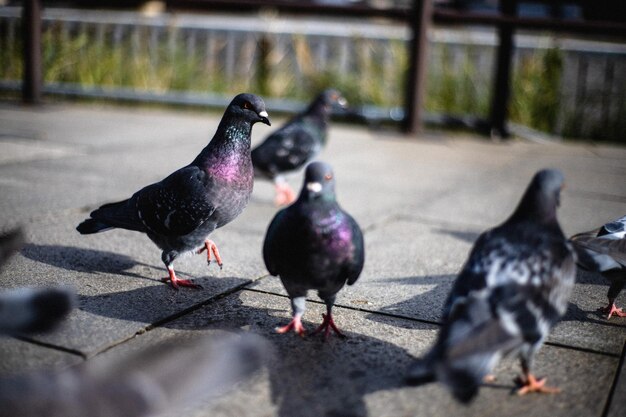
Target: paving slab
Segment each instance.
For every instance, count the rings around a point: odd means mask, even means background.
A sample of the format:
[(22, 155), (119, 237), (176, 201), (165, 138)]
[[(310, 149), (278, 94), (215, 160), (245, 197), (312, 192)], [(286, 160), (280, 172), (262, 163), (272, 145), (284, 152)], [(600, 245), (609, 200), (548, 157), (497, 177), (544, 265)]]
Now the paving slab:
[[(443, 225), (421, 224), (409, 218), (390, 222), (365, 234), (366, 250), (366, 266), (362, 275), (353, 286), (346, 286), (338, 295), (337, 304), (363, 310), (413, 318), (428, 322), (440, 322), (442, 309), (456, 277), (466, 259), (477, 234), (473, 229)], [(614, 318), (607, 322), (597, 309), (606, 304), (607, 283), (600, 275), (580, 271), (570, 302), (567, 314), (552, 332), (548, 340), (552, 343), (620, 355), (626, 339), (626, 318)], [(252, 288), (276, 294), (287, 295), (278, 278), (272, 277), (254, 282)], [(310, 299), (317, 299), (315, 292), (309, 292)]]
[[(596, 309), (605, 303), (608, 284), (599, 275), (580, 272), (566, 318), (558, 325), (537, 358), (537, 373), (564, 390), (559, 396), (511, 396), (513, 377), (520, 371), (515, 360), (505, 360), (497, 370), (498, 382), (482, 389), (479, 398), (470, 407), (459, 406), (439, 384), (405, 388), (401, 379), (412, 360), (425, 352), (436, 337), (442, 304), (477, 235), (508, 218), (536, 169), (553, 166), (564, 170), (567, 183), (558, 217), (567, 235), (594, 228), (625, 213), (626, 201), (626, 148), (584, 143), (535, 144), (519, 140), (494, 143), (462, 133), (429, 132), (412, 141), (390, 131), (336, 124), (331, 128), (329, 144), (319, 157), (334, 165), (339, 202), (358, 220), (366, 234), (366, 266), (359, 281), (339, 294), (336, 310), (337, 324), (351, 336), (347, 341), (332, 339), (329, 343), (273, 333), (272, 329), (289, 321), (289, 302), (278, 279), (267, 275), (260, 253), (265, 232), (278, 208), (273, 205), (274, 189), (269, 181), (257, 181), (249, 206), (239, 218), (213, 235), (225, 260), (224, 269), (208, 268), (202, 256), (186, 257), (176, 262), (177, 273), (202, 283), (204, 291), (175, 291), (158, 281), (165, 274), (158, 249), (142, 234), (119, 230), (83, 237), (73, 229), (91, 210), (104, 203), (119, 200), (191, 161), (212, 136), (222, 114), (108, 106), (66, 105), (27, 107), (0, 104), (0, 232), (21, 224), (27, 231), (27, 244), (0, 272), (0, 288), (69, 284), (78, 290), (79, 306), (54, 333), (29, 335), (29, 339), (0, 338), (0, 371), (33, 370), (41, 366), (61, 367), (107, 355), (122, 354), (163, 339), (203, 333), (250, 331), (266, 336), (278, 351), (277, 361), (235, 390), (195, 410), (183, 410), (175, 415), (272, 416), (526, 415), (585, 416), (618, 415), (625, 403), (623, 362), (626, 319), (603, 320)], [(310, 330), (320, 323), (323, 304), (309, 301), (304, 323)], [(253, 130), (253, 144), (259, 143), (272, 129), (261, 125)], [(302, 172), (287, 178), (296, 190), (301, 186)], [(275, 127), (285, 120), (272, 118)]]
[[(182, 410), (176, 415), (205, 416), (213, 415), (228, 416), (387, 416), (410, 415), (430, 416), (453, 415), (499, 415), (522, 416), (531, 412), (537, 415), (572, 416), (600, 415), (604, 406), (613, 377), (612, 370), (620, 359), (605, 355), (547, 346), (537, 356), (537, 373), (550, 376), (550, 383), (562, 387), (563, 393), (554, 396), (542, 395), (519, 397), (511, 393), (515, 387), (513, 379), (520, 372), (516, 360), (506, 360), (496, 369), (497, 382), (481, 388), (479, 397), (468, 407), (457, 404), (440, 384), (433, 384), (417, 387), (406, 387), (402, 379), (414, 358), (424, 354), (436, 337), (439, 326), (384, 316), (374, 321), (368, 313), (337, 307), (334, 318), (348, 336), (346, 340), (333, 337), (325, 344), (320, 337), (310, 336), (302, 339), (294, 334), (278, 335), (272, 329), (287, 322), (290, 316), (288, 299), (282, 297), (243, 290), (204, 307), (186, 316), (138, 336), (133, 340), (106, 353), (122, 355), (124, 349), (134, 349), (166, 339), (200, 333), (214, 334), (216, 330), (255, 332), (266, 338), (275, 348), (275, 359), (266, 370), (228, 394), (194, 410)], [(324, 306), (308, 302), (303, 324), (311, 330), (320, 322)], [(593, 386), (583, 386), (577, 382), (579, 377), (594, 380)]]
[(615, 383), (612, 401), (607, 410), (607, 417), (615, 417), (622, 416), (626, 407), (626, 345), (622, 357), (621, 365), (618, 371), (619, 373)]
[(84, 362), (83, 356), (39, 345), (26, 341), (7, 336), (0, 338), (0, 376), (7, 376), (48, 369), (52, 369), (57, 370)]
[(33, 336), (36, 340), (80, 351), (87, 355), (92, 355), (112, 344), (122, 341), (151, 324), (238, 287), (265, 274), (258, 248), (261, 244), (260, 236), (222, 229), (213, 234), (223, 256), (224, 266), (221, 271), (215, 264), (207, 266), (205, 255), (183, 257), (174, 264), (180, 276), (193, 279), (205, 288), (198, 290), (174, 290), (159, 279), (167, 275), (160, 259), (160, 251), (145, 235), (122, 230), (116, 230), (94, 235), (82, 236), (73, 229), (84, 216), (80, 214), (71, 214), (29, 224), (27, 230), (27, 243), (20, 253), (13, 257), (0, 273), (0, 281), (5, 288), (62, 284), (74, 286), (79, 296), (79, 306), (55, 332)]

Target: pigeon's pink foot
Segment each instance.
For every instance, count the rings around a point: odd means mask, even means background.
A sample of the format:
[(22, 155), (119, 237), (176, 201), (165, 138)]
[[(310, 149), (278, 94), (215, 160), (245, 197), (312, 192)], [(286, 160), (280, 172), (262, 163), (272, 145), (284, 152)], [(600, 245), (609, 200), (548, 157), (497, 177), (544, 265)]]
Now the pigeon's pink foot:
[(294, 316), (290, 323), (285, 326), (276, 328), (275, 331), (278, 333), (283, 334), (288, 332), (293, 329), (299, 336), (304, 337), (305, 329), (301, 322), (301, 315), (294, 315)]
[(212, 240), (207, 239), (204, 244), (204, 246), (197, 251), (197, 254), (200, 254), (205, 251), (207, 252), (207, 262), (210, 266), (212, 260), (210, 255), (213, 254), (218, 265), (221, 270), (223, 265), (222, 260), (220, 255), (216, 244)]
[(560, 389), (555, 387), (545, 387), (546, 380), (545, 378), (537, 379), (533, 375), (529, 373), (524, 377), (520, 377), (517, 382), (521, 385), (520, 389), (516, 392), (519, 396), (534, 392), (541, 393), (555, 394), (560, 392)]
[(167, 282), (171, 283), (172, 287), (177, 290), (181, 287), (187, 287), (196, 289), (200, 289), (204, 288), (201, 285), (193, 283), (193, 281), (184, 279), (178, 279), (175, 274), (173, 268), (168, 267), (167, 269), (170, 277), (162, 278), (161, 281), (167, 283)]
[(338, 328), (335, 324), (331, 314), (322, 314), (323, 318), (323, 322), (311, 335), (317, 334), (324, 331), (324, 339), (327, 340), (330, 334), (331, 329), (339, 336), (343, 338), (347, 337), (338, 329)]
[(276, 192), (275, 203), (276, 206), (281, 206), (291, 204), (296, 199), (296, 195), (288, 183), (282, 182), (275, 185)]
[(495, 375), (493, 374), (488, 374), (483, 377), (483, 383), (494, 383), (497, 379)]
[(622, 308), (618, 308), (615, 304), (616, 303), (610, 303), (608, 306), (600, 308), (601, 312), (607, 315), (607, 320), (608, 320), (613, 316), (622, 317), (626, 317), (626, 312), (624, 312)]

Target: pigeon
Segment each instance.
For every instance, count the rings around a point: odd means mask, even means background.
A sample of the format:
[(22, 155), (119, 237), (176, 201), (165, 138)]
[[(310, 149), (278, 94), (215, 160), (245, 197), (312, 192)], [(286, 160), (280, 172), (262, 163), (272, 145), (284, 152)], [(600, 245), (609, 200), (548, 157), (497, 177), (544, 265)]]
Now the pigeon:
[(216, 397), (239, 382), (252, 375), (271, 358), (272, 352), (268, 343), (259, 336), (244, 334), (240, 335), (229, 335), (218, 340), (206, 337), (197, 337), (181, 341), (179, 337), (138, 351), (123, 357), (119, 356), (96, 358), (74, 367), (60, 371), (43, 371), (0, 377), (0, 417), (18, 416), (25, 417), (45, 416), (50, 417), (128, 417), (151, 416), (168, 412), (179, 415), (182, 408), (196, 406), (204, 400)]
[(252, 150), (252, 159), (256, 174), (260, 177), (269, 179), (274, 182), (276, 193), (275, 203), (279, 206), (292, 203), (295, 199), (295, 194), (284, 178), (283, 174), (299, 169), (315, 158), (327, 141), (327, 135), (328, 121), (332, 108), (335, 103), (344, 108), (347, 102), (336, 89), (327, 89), (318, 95), (312, 103), (301, 113), (297, 115), (268, 137), (260, 144)]
[[(73, 308), (76, 303), (74, 291), (67, 287), (60, 286), (47, 288), (29, 288), (23, 287), (0, 292), (0, 334), (9, 335), (27, 332), (49, 331), (59, 323)], [(24, 240), (24, 234), (21, 228), (17, 228), (0, 236), (0, 266), (4, 264), (12, 254), (23, 246)]]
[(4, 265), (13, 254), (23, 246), (24, 242), (24, 234), (21, 228), (17, 228), (0, 235), (0, 266)]
[(0, 292), (0, 334), (6, 334), (10, 335), (27, 332), (39, 332), (51, 330), (70, 313), (76, 303), (75, 291), (67, 287), (60, 286), (47, 288), (33, 288), (23, 287)]
[(626, 317), (626, 312), (616, 306), (615, 301), (626, 283), (626, 215), (597, 229), (575, 235), (570, 238), (578, 254), (578, 265), (585, 270), (599, 272), (611, 282), (607, 295), (609, 303), (607, 307), (601, 308), (602, 313), (607, 314), (607, 320), (613, 316)]
[(357, 222), (337, 204), (334, 190), (335, 182), (332, 168), (327, 164), (320, 162), (313, 162), (306, 167), (304, 184), (297, 200), (290, 206), (279, 211), (268, 226), (263, 248), (263, 255), (266, 266), (271, 275), (279, 276), (291, 300), (292, 312), (292, 320), (288, 325), (276, 329), (278, 333), (286, 333), (292, 329), (301, 336), (306, 332), (300, 320), (305, 310), (305, 298), (309, 289), (317, 290), (320, 298), (325, 302), (327, 310), (322, 323), (313, 334), (324, 331), (324, 338), (327, 339), (331, 328), (339, 336), (344, 336), (334, 323), (332, 309), (338, 292), (346, 284), (351, 285), (355, 283), (363, 269), (364, 259), (364, 246), (363, 235)]
[(523, 375), (518, 381), (521, 386), (517, 392), (521, 395), (531, 392), (558, 393), (558, 389), (545, 386), (546, 379), (537, 379), (532, 372), (533, 358), (552, 328), (564, 314), (575, 279), (575, 252), (563, 233), (557, 220), (556, 211), (560, 201), (560, 192), (565, 180), (559, 170), (542, 170), (535, 174), (514, 213), (502, 224), (481, 234), (474, 245), (467, 260), (453, 286), (444, 307), (442, 328), (432, 349), (411, 367), (406, 382), (416, 385), (437, 380), (445, 384), (457, 400), (466, 404), (477, 395), (480, 385), (489, 375), (500, 358), (507, 354), (516, 353), (520, 356)]
[(162, 259), (167, 269), (169, 277), (162, 279), (177, 289), (181, 286), (196, 288), (202, 288), (190, 280), (178, 279), (174, 271), (173, 263), (181, 254), (193, 252), (201, 253), (206, 249), (209, 265), (213, 254), (218, 265), (222, 268), (222, 260), (215, 243), (208, 239), (209, 234), (233, 220), (242, 212), (248, 203), (252, 190), (254, 177), (250, 154), (252, 125), (258, 122), (270, 125), (264, 102), (260, 97), (250, 94), (238, 94), (227, 108), (212, 140), (190, 164), (176, 171), (161, 181), (144, 187), (127, 200), (104, 205), (91, 213), (89, 218), (78, 225), (77, 230), (82, 234), (96, 233), (113, 228), (121, 228), (145, 233), (162, 251)]

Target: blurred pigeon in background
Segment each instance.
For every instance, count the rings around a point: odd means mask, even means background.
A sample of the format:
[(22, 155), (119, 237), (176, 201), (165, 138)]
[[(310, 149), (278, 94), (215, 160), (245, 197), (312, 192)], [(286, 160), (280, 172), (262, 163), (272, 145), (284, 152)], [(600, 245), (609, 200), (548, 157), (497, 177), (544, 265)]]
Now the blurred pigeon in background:
[(287, 325), (276, 330), (280, 333), (285, 333), (292, 329), (300, 335), (304, 336), (304, 328), (301, 322), (301, 318), (305, 310), (305, 298), (309, 289), (317, 290), (319, 296), (326, 304), (327, 312), (323, 317), (323, 322), (313, 334), (323, 331), (327, 339), (331, 328), (339, 335), (343, 336), (333, 321), (332, 310), (337, 293), (346, 284), (351, 285), (355, 283), (363, 268), (364, 260), (364, 244), (362, 232), (354, 219), (340, 207), (336, 200), (334, 188), (335, 182), (332, 168), (327, 164), (313, 161), (306, 169), (304, 184), (299, 197), (294, 204), (278, 212), (269, 226), (265, 239), (263, 250), (264, 261), (270, 274), (279, 276), (291, 300), (293, 320)]
[(615, 301), (626, 283), (626, 215), (597, 229), (575, 235), (571, 239), (578, 255), (578, 265), (585, 270), (599, 272), (611, 282), (607, 295), (609, 303), (607, 307), (601, 308), (602, 312), (606, 314), (608, 320), (614, 315), (620, 317), (626, 317), (626, 312), (616, 306)]
[(542, 170), (535, 175), (515, 211), (503, 224), (480, 235), (454, 285), (444, 307), (443, 325), (433, 349), (411, 368), (407, 379), (409, 383), (418, 384), (437, 380), (448, 386), (459, 401), (468, 402), (477, 394), (479, 386), (501, 358), (508, 353), (516, 353), (520, 356), (523, 375), (518, 393), (537, 392), (555, 392), (559, 390), (544, 386), (546, 379), (538, 379), (531, 373), (534, 356), (551, 329), (565, 313), (575, 278), (575, 253), (558, 225), (556, 213), (560, 200), (560, 192), (564, 182), (562, 174), (556, 170)]
[[(50, 330), (70, 312), (75, 304), (75, 292), (69, 288), (63, 287), (55, 288), (17, 288), (0, 292), (0, 334), (15, 334), (25, 332), (34, 332)], [(24, 235), (22, 229), (18, 228), (0, 236), (0, 266), (4, 264), (13, 253), (21, 248), (24, 242)]]
[(200, 287), (191, 281), (177, 278), (173, 266), (175, 259), (182, 254), (194, 251), (198, 253), (206, 250), (209, 264), (213, 253), (220, 268), (222, 263), (217, 247), (208, 237), (210, 233), (235, 219), (247, 205), (253, 186), (253, 170), (250, 154), (252, 126), (258, 122), (270, 125), (264, 102), (260, 97), (250, 94), (240, 94), (234, 98), (226, 110), (213, 138), (192, 163), (176, 171), (161, 181), (145, 187), (126, 200), (104, 205), (90, 214), (90, 218), (78, 225), (77, 230), (82, 234), (96, 233), (113, 228), (121, 228), (145, 233), (162, 251), (162, 259), (170, 277), (162, 279), (175, 287), (184, 286), (196, 288)]
[(167, 412), (179, 411), (183, 407), (192, 406), (211, 397), (215, 397), (245, 378), (250, 376), (269, 360), (271, 353), (269, 344), (258, 336), (247, 334), (239, 336), (231, 336), (215, 340), (211, 338), (197, 338), (182, 341), (178, 338), (138, 351), (125, 358), (96, 358), (78, 366), (59, 372), (43, 372), (0, 378), (0, 417), (33, 417), (37, 416), (56, 417), (127, 417), (150, 416)]
[(318, 95), (314, 101), (301, 113), (297, 115), (268, 137), (259, 145), (252, 150), (252, 159), (255, 171), (258, 175), (273, 180), (276, 190), (276, 197), (275, 202), (278, 206), (292, 203), (295, 198), (295, 194), (282, 175), (303, 167), (315, 157), (326, 143), (329, 118), (334, 104), (344, 108), (347, 103), (337, 90), (327, 89)]

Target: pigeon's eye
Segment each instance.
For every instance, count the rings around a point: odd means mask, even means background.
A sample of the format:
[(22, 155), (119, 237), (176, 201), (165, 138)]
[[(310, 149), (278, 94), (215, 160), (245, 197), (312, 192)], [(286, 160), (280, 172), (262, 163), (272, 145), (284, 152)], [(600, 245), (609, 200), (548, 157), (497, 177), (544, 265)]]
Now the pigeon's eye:
[(251, 102), (246, 101), (245, 103), (244, 101), (243, 108), (246, 109), (251, 109), (252, 107), (250, 103)]
[(326, 174), (324, 177), (326, 181), (330, 181), (333, 177), (332, 174)]

